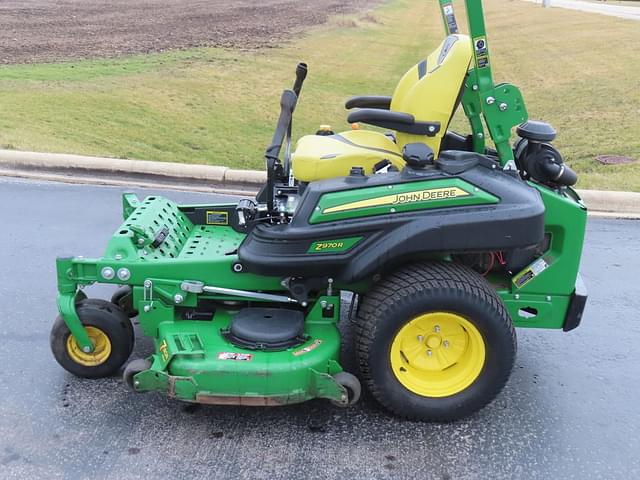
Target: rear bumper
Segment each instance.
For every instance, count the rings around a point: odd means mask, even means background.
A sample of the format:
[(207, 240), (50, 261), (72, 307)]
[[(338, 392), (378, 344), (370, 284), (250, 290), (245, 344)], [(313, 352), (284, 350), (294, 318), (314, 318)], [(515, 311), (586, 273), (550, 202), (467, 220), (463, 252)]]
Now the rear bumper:
[(578, 327), (581, 322), (587, 299), (587, 292), (586, 287), (579, 273), (576, 280), (575, 290), (571, 297), (570, 303), (568, 308), (563, 327), (563, 331), (568, 332)]

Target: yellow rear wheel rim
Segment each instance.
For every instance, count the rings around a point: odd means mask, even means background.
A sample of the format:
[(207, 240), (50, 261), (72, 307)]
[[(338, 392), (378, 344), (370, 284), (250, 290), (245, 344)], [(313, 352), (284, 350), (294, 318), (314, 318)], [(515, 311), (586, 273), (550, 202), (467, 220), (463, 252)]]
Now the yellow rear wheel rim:
[(93, 351), (89, 353), (83, 352), (81, 348), (76, 341), (72, 334), (68, 336), (66, 346), (68, 354), (71, 360), (80, 365), (91, 367), (100, 365), (107, 361), (111, 353), (112, 347), (109, 337), (100, 329), (96, 327), (88, 326), (85, 329), (94, 347)]
[(403, 326), (392, 341), (390, 355), (392, 371), (400, 383), (411, 392), (426, 397), (444, 397), (454, 395), (466, 389), (476, 380), (482, 370), (485, 360), (485, 345), (482, 336), (476, 327), (464, 317), (453, 313), (443, 312), (432, 312), (415, 317)]

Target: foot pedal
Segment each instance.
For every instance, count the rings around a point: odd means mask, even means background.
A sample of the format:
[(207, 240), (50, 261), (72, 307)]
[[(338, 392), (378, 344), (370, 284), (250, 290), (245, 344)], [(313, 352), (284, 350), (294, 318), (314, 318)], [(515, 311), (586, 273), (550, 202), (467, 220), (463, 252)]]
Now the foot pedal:
[(228, 329), (221, 330), (222, 336), (235, 346), (246, 349), (257, 350), (268, 350), (272, 351), (281, 350), (297, 346), (305, 342), (308, 338), (304, 333), (304, 316), (302, 312), (297, 310), (273, 308), (244, 308), (232, 318)]

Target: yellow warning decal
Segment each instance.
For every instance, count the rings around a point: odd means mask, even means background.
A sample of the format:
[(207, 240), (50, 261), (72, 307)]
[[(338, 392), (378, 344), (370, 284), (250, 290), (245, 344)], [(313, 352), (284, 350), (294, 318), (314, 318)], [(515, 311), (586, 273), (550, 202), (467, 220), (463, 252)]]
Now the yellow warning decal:
[(228, 212), (224, 211), (206, 211), (206, 225), (229, 225)]
[(545, 270), (552, 263), (547, 259), (543, 258), (539, 258), (529, 266), (514, 276), (512, 281), (517, 288), (522, 288), (528, 283)]
[(162, 356), (163, 362), (167, 362), (169, 358), (168, 347), (166, 340), (163, 340), (159, 347), (159, 350)]
[(364, 200), (349, 203), (324, 209), (322, 213), (332, 213), (364, 208), (391, 205), (397, 205), (422, 202), (426, 201), (443, 200), (469, 196), (470, 193), (458, 187), (446, 187), (442, 188), (428, 189), (411, 192), (390, 195)]

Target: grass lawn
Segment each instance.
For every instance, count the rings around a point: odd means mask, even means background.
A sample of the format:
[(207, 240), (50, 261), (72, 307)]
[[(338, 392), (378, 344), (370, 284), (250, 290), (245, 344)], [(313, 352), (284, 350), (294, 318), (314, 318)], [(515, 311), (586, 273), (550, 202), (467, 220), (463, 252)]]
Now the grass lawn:
[[(262, 155), (274, 129), (281, 89), (291, 85), (296, 61), (305, 60), (311, 67), (296, 114), (294, 135), (315, 131), (320, 123), (329, 123), (336, 129), (348, 128), (342, 101), (352, 94), (390, 94), (401, 74), (437, 45), (444, 33), (435, 0), (394, 0), (369, 13), (334, 18), (329, 24), (314, 29), (303, 38), (278, 48), (255, 51), (204, 49), (104, 60), (88, 60), (56, 64), (8, 66), (0, 67), (0, 148), (61, 152), (179, 162), (220, 164), (241, 168), (263, 168)], [(640, 191), (640, 164), (604, 167), (593, 160), (596, 154), (617, 154), (640, 158), (640, 23), (606, 16), (559, 9), (544, 9), (532, 3), (509, 0), (485, 0), (487, 22), (496, 81), (508, 81), (522, 88), (531, 117), (551, 122), (560, 132), (557, 144), (568, 162), (580, 173), (579, 187)], [(460, 114), (453, 126), (465, 130)], [(460, 18), (463, 9), (457, 1)]]

